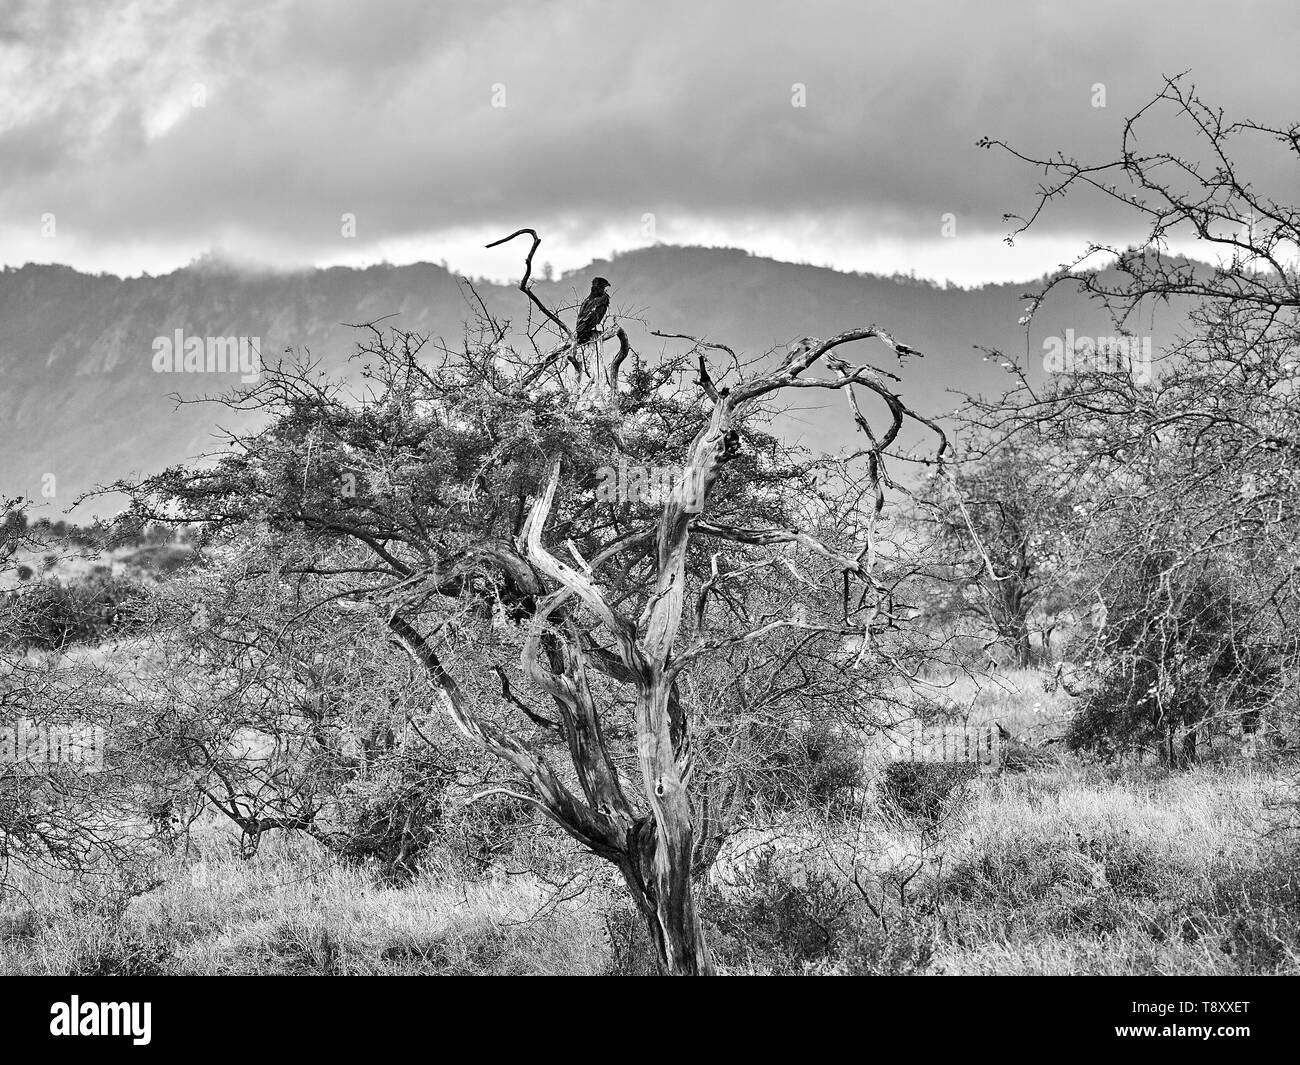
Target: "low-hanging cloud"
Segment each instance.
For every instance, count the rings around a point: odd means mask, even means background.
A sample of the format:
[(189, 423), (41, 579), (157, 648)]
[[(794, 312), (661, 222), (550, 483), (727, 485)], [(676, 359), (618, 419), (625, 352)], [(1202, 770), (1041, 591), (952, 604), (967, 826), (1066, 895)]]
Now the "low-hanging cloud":
[[(1258, 3), (1233, 13), (1232, 37), (1223, 34), (1224, 8), (1206, 3), (793, 3), (474, 3), (225, 0), (198, 5), (138, 0), (97, 0), (83, 4), (19, 3), (0, 18), (0, 91), (11, 104), (0, 118), (0, 246), (6, 263), (38, 258), (111, 269), (167, 268), (213, 246), (283, 264), (378, 256), (464, 259), (483, 233), (543, 225), (573, 257), (659, 239), (724, 239), (757, 249), (804, 248), (806, 259), (835, 261), (871, 244), (895, 256), (937, 245), (941, 216), (952, 214), (961, 237), (993, 244), (1007, 229), (1000, 216), (1029, 205), (1037, 175), (1002, 155), (975, 148), (977, 137), (990, 134), (1033, 150), (1113, 155), (1124, 119), (1160, 88), (1159, 74), (1191, 69), (1204, 96), (1231, 112), (1281, 123), (1295, 101), (1298, 11), (1289, 0)], [(1049, 243), (1109, 223), (1101, 208), (1081, 202), (1048, 217), (1038, 236)], [(1105, 85), (1106, 107), (1094, 107), (1097, 84)], [(48, 215), (58, 223), (54, 239), (41, 228)]]

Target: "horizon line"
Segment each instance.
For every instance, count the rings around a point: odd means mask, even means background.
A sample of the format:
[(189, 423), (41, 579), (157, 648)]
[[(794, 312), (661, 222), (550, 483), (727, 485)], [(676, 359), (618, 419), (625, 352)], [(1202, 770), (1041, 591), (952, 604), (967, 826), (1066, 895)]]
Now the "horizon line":
[[(476, 284), (517, 287), (519, 274), (476, 275), (453, 269), (445, 259), (437, 261), (421, 258), (397, 261), (384, 257), (370, 262), (279, 264), (229, 252), (215, 245), (182, 264), (162, 272), (138, 271), (89, 270), (67, 262), (29, 260), (20, 264), (4, 263), (0, 268), (5, 274), (31, 268), (61, 268), (86, 277), (107, 278), (122, 281), (166, 278), (187, 271), (214, 267), (253, 276), (262, 275), (292, 276), (343, 270), (359, 273), (377, 269), (400, 269), (425, 266), (440, 270), (454, 278)], [(931, 288), (970, 291), (1044, 282), (1066, 268), (1066, 263), (1053, 270), (1007, 280), (990, 279), (976, 283), (962, 283), (950, 279), (897, 270), (891, 273), (850, 269), (825, 263), (779, 258), (730, 244), (684, 244), (658, 241), (653, 244), (611, 251), (607, 256), (593, 258), (583, 266), (563, 271), (547, 280), (535, 269), (531, 279), (534, 284), (559, 284), (588, 272), (600, 265), (658, 250), (685, 251), (730, 252), (777, 265), (817, 269), (844, 276), (924, 285)], [(1176, 254), (1176, 259), (1208, 266), (1214, 265), (1184, 254)]]

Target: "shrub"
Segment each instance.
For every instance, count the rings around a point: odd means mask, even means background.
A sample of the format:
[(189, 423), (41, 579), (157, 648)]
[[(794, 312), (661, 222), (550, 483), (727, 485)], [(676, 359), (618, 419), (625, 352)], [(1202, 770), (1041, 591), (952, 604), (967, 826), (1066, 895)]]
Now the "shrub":
[(151, 543), (134, 551), (122, 560), (128, 569), (163, 577), (175, 573), (190, 564), (196, 557), (195, 552), (187, 546), (171, 543), (161, 544)]
[(295, 975), (348, 975), (352, 970), (342, 943), (330, 928), (291, 919), (283, 919), (276, 924), (267, 946), (270, 954), (287, 973)]
[(48, 579), (35, 582), (13, 597), (9, 604), (9, 631), (11, 640), (19, 645), (49, 650), (61, 650), (73, 644), (93, 642), (109, 631), (132, 631), (142, 623), (141, 610), (148, 596), (145, 586), (131, 579), (99, 573), (68, 584)]
[(1086, 653), (1096, 661), (1096, 681), (1070, 726), (1065, 740), (1072, 749), (1095, 751), (1106, 758), (1129, 749), (1153, 747), (1167, 765), (1184, 769), (1197, 760), (1197, 732), (1209, 722), (1239, 719), (1246, 723), (1256, 719), (1273, 694), (1286, 689), (1283, 648), (1266, 626), (1258, 623), (1232, 572), (1192, 572), (1170, 551), (1152, 551), (1114, 579), (1119, 587), (1111, 591), (1109, 623)]
[(792, 732), (787, 742), (773, 754), (765, 768), (773, 780), (770, 798), (780, 807), (806, 803), (822, 810), (838, 809), (852, 802), (854, 791), (863, 785), (862, 753), (858, 742), (840, 731), (822, 724)]
[(967, 784), (977, 771), (973, 765), (912, 762), (893, 762), (886, 767), (880, 785), (883, 812), (891, 819), (904, 825), (927, 828), (938, 826), (967, 800)]
[(841, 877), (830, 877), (809, 866), (793, 868), (783, 860), (775, 847), (769, 845), (758, 852), (756, 859), (740, 869), (726, 890), (710, 893), (703, 914), (715, 932), (715, 950), (721, 963), (760, 965), (774, 973), (799, 973), (811, 964), (833, 959), (847, 926), (852, 887)]
[(904, 975), (924, 972), (931, 962), (934, 945), (934, 927), (910, 897), (868, 905), (860, 889), (844, 871), (826, 867), (804, 855), (782, 857), (775, 846), (767, 846), (737, 874), (733, 881), (705, 897), (704, 913), (717, 962), (725, 968), (776, 974), (839, 974)]
[(166, 975), (173, 957), (171, 947), (165, 943), (126, 936), (116, 936), (99, 945), (97, 949), (79, 955), (66, 975), (73, 976), (151, 976)]
[(610, 906), (603, 915), (602, 937), (608, 950), (608, 961), (603, 975), (642, 976), (659, 974), (659, 965), (655, 948), (651, 941), (645, 920), (629, 903), (621, 901)]
[(338, 803), (337, 827), (321, 834), (320, 839), (344, 860), (373, 866), (383, 882), (407, 883), (418, 873), (420, 861), (432, 844), (439, 839), (448, 777), (429, 753), (419, 749), (379, 763), (365, 779), (354, 779), (342, 788)]

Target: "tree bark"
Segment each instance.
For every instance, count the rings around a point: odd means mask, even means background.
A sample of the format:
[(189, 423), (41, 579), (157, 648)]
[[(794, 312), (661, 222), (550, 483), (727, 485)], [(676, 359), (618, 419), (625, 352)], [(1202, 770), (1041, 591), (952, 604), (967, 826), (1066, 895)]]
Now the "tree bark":
[[(662, 677), (638, 699), (639, 732), (642, 738), (641, 763), (646, 792), (654, 813), (636, 826), (633, 859), (654, 915), (646, 914), (664, 971), (673, 975), (712, 975), (713, 967), (696, 904), (692, 876), (694, 849), (694, 819), (692, 806), (666, 726), (669, 721), (669, 683)], [(659, 749), (661, 743), (667, 743), (667, 750)]]
[(1032, 648), (1027, 619), (1019, 618), (1014, 637), (1014, 647), (1017, 665), (1022, 669), (1029, 669), (1032, 663)]

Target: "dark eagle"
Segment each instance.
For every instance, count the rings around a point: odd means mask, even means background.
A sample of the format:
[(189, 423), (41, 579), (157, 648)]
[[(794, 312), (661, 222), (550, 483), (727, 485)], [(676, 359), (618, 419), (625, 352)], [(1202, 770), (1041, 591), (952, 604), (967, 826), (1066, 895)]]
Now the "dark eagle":
[(607, 290), (610, 286), (610, 282), (602, 277), (597, 277), (593, 279), (590, 293), (583, 302), (578, 312), (575, 335), (575, 341), (580, 344), (591, 342), (595, 339), (609, 306), (610, 300)]

